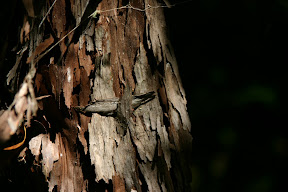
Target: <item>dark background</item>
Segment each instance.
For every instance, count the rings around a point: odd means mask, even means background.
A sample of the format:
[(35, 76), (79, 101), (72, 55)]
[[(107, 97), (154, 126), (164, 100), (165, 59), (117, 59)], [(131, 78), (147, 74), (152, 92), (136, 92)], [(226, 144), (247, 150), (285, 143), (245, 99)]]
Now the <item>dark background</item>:
[[(241, 0), (193, 0), (181, 3), (169, 8), (165, 8), (170, 37), (176, 54), (188, 102), (188, 109), (192, 123), (193, 145), (193, 151), (191, 160), (193, 179), (191, 186), (194, 192), (217, 191), (250, 192), (287, 191), (287, 184), (288, 143), (286, 131), (287, 127), (287, 73), (286, 66), (288, 62), (288, 3), (284, 0)], [(8, 37), (16, 37), (22, 18), (16, 16), (23, 15), (23, 8), (19, 8), (21, 1), (11, 0), (1, 5), (0, 16), (1, 27), (0, 34), (0, 48), (2, 56), (6, 54), (2, 52), (5, 42), (15, 44), (19, 40)], [(0, 80), (4, 83), (9, 66), (3, 65), (5, 57), (0, 57)], [(7, 94), (0, 84), (0, 98)], [(12, 60), (10, 66), (15, 65)]]
[(213, 191), (253, 192), (288, 191), (287, 182), (288, 145), (286, 132), (287, 126), (287, 90), (288, 36), (288, 1), (280, 0), (271, 1), (265, 0), (261, 1), (251, 0), (195, 0), (176, 5), (170, 9), (165, 10), (170, 30), (170, 37), (175, 50), (188, 102), (188, 110), (191, 118), (193, 139), (192, 170), (192, 188), (194, 192)]

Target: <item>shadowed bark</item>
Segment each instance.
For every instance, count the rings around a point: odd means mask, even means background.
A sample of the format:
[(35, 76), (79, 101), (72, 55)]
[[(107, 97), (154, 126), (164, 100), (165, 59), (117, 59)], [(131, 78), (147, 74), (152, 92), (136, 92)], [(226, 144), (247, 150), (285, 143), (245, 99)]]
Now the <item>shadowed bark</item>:
[[(29, 66), (22, 84), (10, 107), (0, 117), (1, 129), (15, 133), (24, 119), (27, 129), (27, 146), (31, 161), (25, 165), (44, 175), (49, 191), (101, 191), (105, 190), (122, 191), (190, 191), (191, 173), (189, 165), (192, 141), (190, 120), (187, 112), (185, 95), (178, 70), (176, 58), (166, 33), (163, 3), (153, 0), (127, 1), (57, 0), (48, 2), (42, 7), (38, 16), (27, 18), (22, 27), (27, 38), (22, 37), (21, 46), (22, 53), (17, 56), (16, 63), (8, 75), (7, 83), (16, 88), (17, 67), (21, 63)], [(4, 143), (9, 139), (8, 135), (2, 138)], [(50, 97), (38, 98), (46, 94)], [(97, 9), (97, 14), (90, 15)], [(70, 32), (66, 39), (61, 40)]]

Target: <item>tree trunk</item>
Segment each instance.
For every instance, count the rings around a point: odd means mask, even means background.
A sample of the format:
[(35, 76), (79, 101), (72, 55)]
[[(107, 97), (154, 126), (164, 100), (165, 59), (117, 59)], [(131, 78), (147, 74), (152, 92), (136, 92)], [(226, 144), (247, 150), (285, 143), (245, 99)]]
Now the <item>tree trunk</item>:
[[(126, 1), (112, 1), (104, 0), (98, 3), (91, 0), (57, 0), (54, 5), (52, 0), (42, 7), (38, 17), (30, 17), (23, 23), (22, 34), (28, 29), (29, 36), (20, 38), (22, 50), (18, 56), (14, 68), (9, 72), (7, 80), (11, 87), (17, 87), (15, 79), (21, 72), (16, 72), (19, 65), (29, 65), (27, 74), (9, 109), (4, 112), (7, 116), (11, 116), (14, 127), (20, 127), (22, 118), (26, 120), (28, 149), (25, 154), (34, 160), (26, 165), (39, 174), (43, 174), (48, 184), (49, 191), (101, 191), (190, 191), (191, 173), (189, 165), (192, 141), (190, 122), (186, 107), (186, 101), (173, 49), (167, 37), (163, 4), (154, 0)], [(132, 103), (144, 98), (146, 99), (135, 107)], [(105, 106), (95, 111), (93, 105), (100, 104)], [(11, 123), (4, 119), (5, 127), (11, 128)], [(106, 106), (112, 106), (109, 102), (113, 103), (113, 110)], [(109, 113), (100, 112), (107, 109)], [(68, 32), (72, 32), (63, 40)], [(88, 111), (87, 106), (93, 109)], [(43, 23), (38, 27), (44, 17)], [(43, 98), (39, 96), (50, 96)]]

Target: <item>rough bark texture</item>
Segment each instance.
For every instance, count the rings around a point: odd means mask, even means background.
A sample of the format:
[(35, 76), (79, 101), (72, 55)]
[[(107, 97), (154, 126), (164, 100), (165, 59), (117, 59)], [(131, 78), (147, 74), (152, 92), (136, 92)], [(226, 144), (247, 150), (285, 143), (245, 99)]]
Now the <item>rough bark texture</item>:
[[(50, 46), (58, 41), (76, 25), (82, 21), (82, 25), (36, 63), (37, 73), (30, 73), (30, 79), (34, 78), (36, 96), (49, 95), (52, 96), (38, 101), (39, 110), (36, 118), (45, 128), (29, 140), (29, 148), (47, 180), (49, 191), (97, 191), (97, 189), (113, 189), (113, 191), (190, 191), (191, 173), (188, 159), (192, 144), (191, 127), (186, 107), (185, 93), (183, 89), (173, 49), (167, 37), (163, 8), (146, 8), (159, 6), (161, 2), (155, 0), (129, 1), (130, 7), (111, 11), (103, 11), (123, 6), (123, 2), (103, 0), (98, 5), (87, 0), (57, 0), (43, 25), (38, 29), (39, 22), (36, 18), (31, 21), (34, 27), (29, 34), (30, 39), (25, 39), (29, 54), (27, 59), (20, 55), (20, 59), (25, 59), (30, 66), (30, 70), (34, 71), (35, 60)], [(118, 97), (122, 103), (126, 103), (126, 107), (118, 109), (126, 123), (113, 116), (105, 116), (95, 113), (87, 116), (75, 110), (76, 106), (85, 106), (94, 100), (109, 99)], [(147, 93), (153, 90), (156, 94), (155, 98), (134, 110), (130, 107), (132, 94), (136, 95)], [(23, 113), (29, 110), (35, 113), (35, 109), (30, 107), (29, 98), (35, 99), (30, 92), (21, 95), (28, 101), (27, 108), (21, 109)], [(42, 19), (53, 1), (49, 1), (42, 9), (40, 16)], [(85, 20), (96, 8), (100, 13), (97, 18)], [(31, 115), (27, 114), (27, 120), (31, 119)]]

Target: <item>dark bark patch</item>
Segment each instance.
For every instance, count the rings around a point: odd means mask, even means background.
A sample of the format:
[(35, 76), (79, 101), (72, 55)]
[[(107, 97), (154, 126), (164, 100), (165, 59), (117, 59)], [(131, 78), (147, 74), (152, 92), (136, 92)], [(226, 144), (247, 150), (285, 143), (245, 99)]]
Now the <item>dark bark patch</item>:
[(29, 58), (28, 56), (26, 63), (29, 63), (38, 56), (42, 53), (54, 42), (54, 39), (51, 34), (50, 37), (47, 39), (46, 39), (41, 43), (37, 46), (35, 50)]

